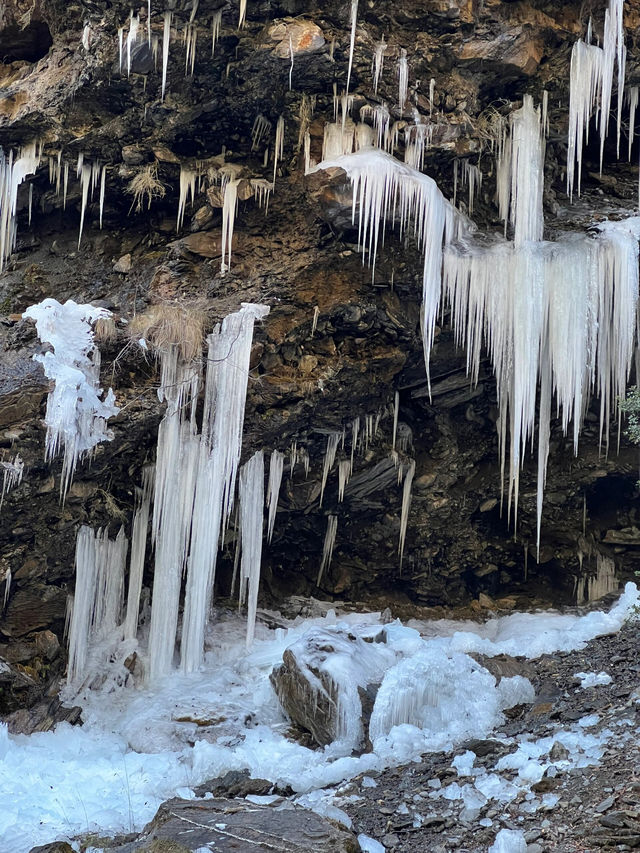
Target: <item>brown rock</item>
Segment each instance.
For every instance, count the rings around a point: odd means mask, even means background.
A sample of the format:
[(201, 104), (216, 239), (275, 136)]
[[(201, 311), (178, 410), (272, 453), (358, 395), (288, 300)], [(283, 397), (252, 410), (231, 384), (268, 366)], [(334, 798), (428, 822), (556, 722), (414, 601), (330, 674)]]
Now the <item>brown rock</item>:
[(541, 37), (537, 35), (533, 35), (527, 27), (517, 26), (503, 31), (495, 38), (489, 40), (474, 38), (464, 42), (458, 54), (458, 61), (465, 63), (495, 63), (506, 74), (521, 74), (529, 76), (535, 73), (543, 55), (544, 43)]
[(283, 59), (290, 58), (291, 52), (295, 55), (312, 53), (322, 49), (325, 44), (324, 34), (318, 25), (312, 21), (303, 19), (285, 19), (270, 25), (266, 35), (266, 44), (271, 43), (273, 51), (277, 56)]

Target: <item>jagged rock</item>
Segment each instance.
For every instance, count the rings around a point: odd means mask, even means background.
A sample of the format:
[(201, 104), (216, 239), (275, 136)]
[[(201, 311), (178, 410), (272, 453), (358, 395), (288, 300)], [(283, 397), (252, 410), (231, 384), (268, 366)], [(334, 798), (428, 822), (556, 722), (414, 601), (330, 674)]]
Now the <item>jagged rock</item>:
[(109, 847), (110, 853), (188, 853), (208, 846), (222, 853), (253, 853), (264, 846), (268, 837), (268, 849), (282, 853), (356, 853), (358, 845), (353, 833), (310, 811), (288, 803), (284, 806), (258, 804), (237, 799), (231, 800), (214, 798), (203, 800), (170, 800), (162, 805), (154, 818), (134, 841)]
[(66, 722), (72, 725), (79, 724), (82, 711), (81, 706), (65, 707), (57, 698), (45, 700), (30, 708), (21, 708), (8, 715), (4, 719), (8, 726), (9, 730), (12, 734), (31, 734), (35, 732), (43, 732), (52, 730), (59, 722)]
[(115, 272), (126, 274), (130, 272), (132, 267), (132, 263), (131, 254), (128, 253), (119, 258), (115, 263), (113, 268)]
[[(273, 669), (270, 678), (279, 700), (285, 712), (296, 725), (311, 733), (318, 746), (325, 746), (343, 735), (343, 722), (340, 717), (341, 687), (330, 675), (332, 657), (356, 659), (363, 640), (355, 635), (342, 630), (333, 631), (318, 629), (306, 634), (283, 652), (283, 663)], [(361, 742), (366, 744), (368, 740), (368, 726), (379, 682), (374, 681), (363, 686), (351, 685), (360, 701)], [(384, 631), (371, 642), (385, 642)]]
[(535, 668), (525, 658), (517, 658), (504, 654), (497, 655), (492, 657), (478, 653), (473, 652), (468, 655), (476, 661), (493, 675), (498, 683), (503, 678), (509, 678), (517, 675), (526, 678), (531, 679), (535, 673)]
[(489, 65), (493, 63), (499, 67), (502, 73), (521, 74), (531, 76), (536, 70), (542, 58), (544, 50), (544, 43), (541, 37), (532, 34), (522, 27), (515, 27), (504, 31), (497, 37), (491, 40), (473, 39), (464, 42), (458, 56), (460, 63), (481, 63)]
[(248, 770), (229, 771), (224, 776), (209, 780), (194, 788), (197, 797), (202, 797), (209, 793), (216, 797), (225, 797), (230, 798), (245, 797), (249, 794), (256, 795), (267, 795), (271, 793), (274, 786), (269, 780), (252, 778)]

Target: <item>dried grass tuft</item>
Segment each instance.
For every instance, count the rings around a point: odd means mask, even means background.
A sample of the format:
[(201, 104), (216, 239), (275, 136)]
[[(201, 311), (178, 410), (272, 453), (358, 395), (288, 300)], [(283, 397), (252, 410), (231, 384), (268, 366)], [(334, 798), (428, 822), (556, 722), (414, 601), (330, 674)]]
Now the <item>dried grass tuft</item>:
[(118, 338), (116, 323), (113, 317), (109, 317), (107, 318), (101, 318), (96, 321), (94, 332), (94, 338), (98, 343), (107, 344), (113, 343)]
[(157, 198), (163, 198), (166, 192), (165, 187), (157, 176), (157, 164), (152, 164), (145, 167), (133, 177), (126, 189), (127, 194), (133, 195), (133, 201), (129, 213), (135, 208), (136, 214), (142, 211), (145, 199), (147, 200), (147, 209), (150, 210), (152, 199)]
[(179, 346), (181, 359), (187, 364), (201, 357), (206, 319), (206, 310), (200, 305), (159, 304), (150, 307), (143, 313), (133, 318), (128, 327), (129, 334), (137, 339), (143, 338), (158, 351), (166, 351), (172, 346)]

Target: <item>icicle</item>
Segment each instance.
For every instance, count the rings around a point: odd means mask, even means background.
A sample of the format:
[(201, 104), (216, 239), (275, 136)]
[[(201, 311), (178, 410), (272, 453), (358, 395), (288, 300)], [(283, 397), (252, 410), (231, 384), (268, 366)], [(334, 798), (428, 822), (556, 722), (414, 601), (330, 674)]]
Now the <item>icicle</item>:
[(122, 73), (123, 61), (124, 32), (124, 27), (118, 27), (117, 31), (118, 35), (119, 53), (119, 72)]
[(380, 42), (376, 43), (374, 53), (372, 66), (373, 84), (374, 94), (377, 94), (379, 82), (383, 69), (384, 61), (384, 57), (388, 45), (385, 41), (383, 36)]
[(195, 184), (197, 175), (196, 171), (181, 164), (180, 169), (179, 200), (176, 230), (180, 231), (183, 224), (185, 211), (189, 198), (193, 203), (195, 196)]
[(89, 655), (95, 645), (104, 644), (104, 640), (121, 640), (122, 632), (119, 623), (121, 613), (125, 563), (128, 544), (121, 527), (115, 541), (109, 540), (107, 528), (96, 533), (88, 526), (81, 526), (77, 534), (75, 563), (76, 583), (69, 629), (69, 657), (67, 675), (67, 684), (72, 685), (78, 683), (86, 676)]
[(415, 472), (415, 460), (412, 460), (404, 479), (402, 503), (399, 545), (398, 550), (400, 561), (400, 567), (402, 567), (409, 512), (411, 503), (411, 491), (413, 479)]
[(3, 604), (2, 611), (6, 610), (10, 595), (11, 586), (12, 578), (12, 573), (10, 568), (8, 568), (5, 575), (4, 580), (4, 591)]
[[(269, 477), (266, 502), (267, 507), (269, 511), (268, 518), (268, 523), (267, 542), (270, 543), (272, 538), (277, 510), (278, 498), (282, 479), (284, 464), (284, 455), (277, 450), (273, 450), (270, 458)], [(292, 462), (291, 471), (292, 473), (295, 462)]]
[(542, 110), (541, 127), (545, 137), (549, 137), (549, 121), (548, 110), (549, 92), (545, 89), (542, 94)]
[(538, 241), (542, 239), (544, 228), (543, 205), (544, 166), (545, 146), (539, 108), (534, 108), (532, 96), (524, 95), (522, 107), (510, 115), (510, 136), (499, 159), (497, 180), (500, 215), (502, 219), (510, 221), (514, 228), (514, 241), (518, 246), (527, 241)]
[(306, 176), (309, 172), (312, 167), (311, 158), (311, 140), (310, 133), (307, 131), (304, 136), (304, 170)]
[(136, 490), (136, 509), (133, 520), (126, 615), (124, 626), (124, 639), (135, 639), (137, 632), (139, 608), (145, 558), (150, 507), (155, 471), (154, 466), (149, 465), (143, 468), (142, 477), (142, 488)]
[(408, 95), (408, 62), (406, 49), (401, 49), (400, 56), (398, 63), (399, 95), (399, 109), (402, 114), (404, 111)]
[(213, 14), (212, 21), (212, 39), (211, 56), (213, 57), (215, 54), (215, 50), (216, 46), (219, 36), (221, 27), (222, 17), (222, 8)]
[(69, 169), (69, 164), (65, 162), (64, 166), (63, 189), (63, 210), (66, 210), (66, 205), (68, 185)]
[(237, 202), (237, 188), (239, 183), (239, 179), (234, 179), (227, 182), (224, 188), (223, 206), (222, 213), (222, 225), (221, 248), (222, 257), (221, 264), (221, 273), (223, 274), (230, 268), (231, 260), (233, 235)]
[(270, 196), (274, 189), (274, 184), (265, 179), (257, 178), (249, 180), (260, 209), (265, 209), (265, 215), (269, 214), (268, 213), (269, 202)]
[(590, 118), (595, 106), (599, 103), (600, 159), (600, 171), (602, 171), (604, 145), (608, 130), (614, 72), (614, 67), (617, 63), (618, 102), (617, 125), (617, 145), (619, 154), (621, 115), (626, 59), (626, 50), (624, 43), (623, 8), (624, 0), (610, 0), (605, 15), (603, 48), (590, 44), (591, 21), (586, 43), (580, 40), (574, 44), (571, 58), (569, 124), (567, 164), (567, 189), (569, 196), (573, 195), (576, 166), (578, 171), (577, 192), (580, 196), (580, 187), (583, 140), (588, 141), (588, 127)]
[(355, 126), (351, 120), (347, 120), (344, 124), (340, 122), (330, 123), (325, 124), (324, 129), (324, 133), (322, 155), (323, 160), (334, 159), (342, 155), (353, 153), (354, 143)]
[(94, 341), (91, 323), (112, 316), (108, 310), (90, 305), (78, 305), (70, 299), (63, 305), (49, 298), (25, 310), (24, 316), (35, 320), (38, 336), (42, 342), (51, 344), (53, 351), (35, 355), (34, 359), (43, 365), (45, 376), (55, 381), (54, 389), (49, 392), (45, 420), (46, 428), (45, 461), (53, 460), (63, 445), (64, 453), (60, 491), (63, 500), (78, 462), (82, 456), (90, 454), (98, 443), (112, 439), (112, 433), (106, 429), (106, 420), (119, 412), (111, 388), (101, 401), (102, 390), (99, 386), (100, 357)]
[(349, 460), (341, 460), (338, 465), (338, 501), (342, 502), (344, 498), (345, 489), (349, 479), (351, 471), (351, 464)]
[(358, 4), (358, 0), (351, 0), (351, 30), (350, 41), (349, 60), (346, 87), (347, 95), (350, 87), (350, 81), (352, 69), (355, 43), (357, 20)]
[(170, 671), (173, 661), (182, 573), (186, 565), (200, 446), (193, 421), (193, 405), (191, 419), (187, 415), (189, 398), (195, 403), (198, 389), (198, 371), (195, 364), (184, 364), (179, 361), (179, 347), (175, 343), (161, 353), (161, 383), (158, 397), (167, 401), (167, 409), (158, 431), (158, 436), (152, 532), (155, 545), (155, 561), (149, 641), (149, 679), (154, 680)]
[(24, 464), (22, 458), (17, 453), (12, 460), (7, 462), (4, 461), (0, 462), (0, 467), (3, 475), (2, 484), (2, 488), (0, 492), (0, 510), (1, 510), (6, 494), (21, 483), (24, 469)]
[(360, 425), (360, 418), (356, 417), (352, 423), (351, 453), (350, 458), (350, 473), (353, 474), (353, 466), (354, 456), (356, 449), (358, 440)]
[(84, 675), (88, 655), (92, 613), (95, 601), (97, 572), (95, 549), (95, 537), (92, 529), (86, 526), (80, 526), (76, 541), (75, 564), (76, 579), (74, 601), (69, 631), (69, 653), (67, 673), (67, 683), (72, 684)]
[(274, 186), (276, 178), (278, 161), (283, 158), (284, 148), (285, 122), (283, 116), (280, 116), (277, 122), (276, 127), (274, 154), (274, 159), (273, 180)]
[(307, 450), (303, 448), (303, 449), (299, 451), (298, 457), (303, 464), (303, 468), (305, 472), (305, 479), (307, 478), (309, 473), (310, 467), (310, 458), (309, 454)]
[(81, 200), (81, 211), (78, 242), (78, 250), (80, 247), (82, 236), (89, 189), (91, 181), (91, 167), (87, 165), (82, 165), (80, 178), (81, 182), (81, 189), (82, 193)]
[(289, 457), (289, 479), (292, 480), (295, 468), (298, 459), (297, 442), (294, 438), (291, 443)]
[(197, 24), (190, 22), (185, 25), (184, 37), (185, 45), (185, 76), (193, 76), (194, 72), (197, 43)]
[(332, 432), (327, 437), (327, 444), (324, 457), (321, 487), (319, 502), (319, 506), (321, 506), (328, 475), (334, 464), (337, 449), (342, 433), (338, 432)]
[(240, 507), (240, 524), (242, 532), (242, 549), (240, 573), (240, 605), (247, 601), (247, 623), (246, 646), (250, 647), (254, 638), (261, 563), (264, 489), (264, 460), (263, 451), (257, 451), (240, 470), (240, 485), (239, 489)]
[(638, 86), (635, 86), (630, 88), (628, 92), (629, 110), (629, 124), (628, 147), (628, 159), (630, 163), (635, 130), (635, 116), (639, 99), (639, 92), (640, 90)]
[(14, 248), (17, 234), (16, 221), (17, 199), (18, 188), (25, 178), (36, 172), (41, 159), (38, 145), (33, 143), (22, 148), (18, 158), (14, 161), (13, 152), (6, 158), (4, 154), (0, 154), (0, 273)]
[(263, 139), (270, 133), (272, 125), (270, 121), (261, 114), (258, 114), (255, 119), (253, 124), (251, 133), (252, 141), (251, 151), (256, 151), (259, 147)]
[(238, 29), (242, 29), (245, 25), (246, 21), (247, 0), (240, 0)]
[(268, 306), (244, 304), (242, 309), (226, 317), (208, 338), (207, 373), (191, 541), (182, 632), (181, 665), (184, 671), (191, 672), (202, 663), (205, 628), (213, 592), (218, 541), (232, 512), (237, 469), (240, 458), (245, 405), (254, 322), (269, 314)]
[(164, 101), (166, 86), (168, 65), (171, 30), (172, 11), (165, 11), (164, 14), (163, 35), (162, 58), (162, 76), (161, 101)]
[(131, 11), (130, 20), (130, 24), (126, 42), (127, 56), (127, 75), (130, 76), (131, 70), (132, 47), (136, 44), (139, 25), (139, 16), (135, 15)]
[(376, 150), (368, 150), (320, 163), (317, 169), (334, 166), (345, 170), (350, 178), (353, 189), (353, 221), (359, 208), (359, 245), (367, 254), (374, 270), (378, 244), (384, 229), (384, 218), (393, 213), (399, 222), (401, 233), (411, 225), (424, 252), (422, 329), (426, 369), (429, 377), (429, 354), (431, 350), (440, 301), (442, 254), (442, 243), (447, 244), (463, 226), (463, 222), (452, 206), (445, 200), (433, 180), (414, 169), (399, 163), (393, 157)]
[(314, 306), (314, 311), (312, 320), (311, 333), (310, 337), (313, 338), (317, 329), (317, 325), (320, 313), (319, 305)]
[(337, 515), (329, 515), (327, 518), (327, 527), (324, 540), (322, 560), (318, 574), (316, 585), (319, 586), (325, 569), (330, 566), (336, 538), (337, 528)]
[(396, 391), (394, 397), (394, 411), (393, 426), (392, 445), (392, 449), (395, 450), (396, 446), (396, 441), (398, 421), (399, 409), (399, 393), (400, 392)]
[(289, 91), (293, 90), (292, 89), (292, 77), (294, 65), (294, 55), (292, 39), (291, 35), (289, 35), (289, 50), (290, 58), (289, 81)]
[(99, 224), (100, 230), (102, 230), (103, 224), (103, 215), (105, 195), (106, 175), (106, 165), (103, 165), (101, 172), (100, 186), (99, 209)]
[(435, 78), (430, 78), (429, 97), (429, 117), (431, 121), (432, 117), (435, 97), (435, 91), (436, 83)]

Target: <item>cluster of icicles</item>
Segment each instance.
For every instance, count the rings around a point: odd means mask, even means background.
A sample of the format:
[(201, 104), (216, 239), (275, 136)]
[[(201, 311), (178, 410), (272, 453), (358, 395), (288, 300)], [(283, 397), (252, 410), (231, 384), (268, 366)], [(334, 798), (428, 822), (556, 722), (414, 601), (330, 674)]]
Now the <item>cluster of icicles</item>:
[[(254, 321), (267, 314), (266, 306), (245, 304), (240, 311), (230, 315), (209, 335), (203, 415), (199, 429), (196, 420), (196, 402), (201, 381), (200, 363), (182, 363), (176, 345), (162, 352), (160, 398), (168, 405), (158, 433), (156, 464), (144, 467), (141, 487), (137, 489), (125, 606), (125, 581), (128, 544), (122, 527), (115, 540), (110, 540), (106, 529), (79, 528), (76, 546), (76, 589), (68, 609), (69, 660), (68, 683), (77, 686), (107, 662), (123, 640), (136, 646), (147, 538), (150, 521), (155, 558), (145, 673), (152, 682), (170, 671), (173, 665), (182, 587), (184, 591), (179, 663), (184, 672), (194, 671), (202, 662), (206, 627), (211, 607), (218, 549), (233, 515), (236, 480), (239, 507), (235, 514), (236, 550), (231, 595), (237, 588), (239, 604), (247, 607), (247, 647), (254, 638), (264, 525), (267, 543), (272, 539), (286, 455), (276, 449), (271, 452), (266, 493), (264, 451), (255, 452), (238, 471)], [(341, 445), (343, 458), (338, 462), (338, 504), (344, 499), (358, 447), (364, 454), (378, 431), (381, 413), (355, 419), (348, 427), (327, 434), (319, 504)], [(398, 430), (399, 396), (395, 398), (392, 455), (403, 490), (399, 553), (403, 557), (415, 462), (403, 465), (398, 455), (407, 451), (411, 435)], [(318, 582), (329, 565), (336, 539), (338, 515), (329, 513)], [(309, 473), (309, 452), (293, 441), (289, 450), (289, 478), (299, 463)], [(350, 457), (343, 454), (347, 433), (351, 440)]]
[(598, 393), (601, 402), (600, 435), (608, 438), (608, 427), (619, 398), (624, 396), (634, 350), (638, 293), (638, 244), (640, 217), (601, 224), (595, 237), (568, 234), (553, 244), (542, 240), (544, 224), (542, 208), (545, 118), (527, 95), (521, 108), (511, 115), (510, 132), (499, 145), (497, 185), (501, 216), (513, 225), (514, 240), (479, 244), (474, 238), (472, 225), (443, 197), (433, 180), (381, 150), (370, 148), (324, 161), (318, 168), (339, 167), (346, 172), (353, 186), (353, 218), (358, 218), (359, 242), (373, 266), (387, 217), (399, 223), (401, 231), (411, 230), (424, 254), (422, 327), (427, 373), (434, 333), (443, 295), (449, 300), (457, 342), (466, 346), (468, 371), (473, 382), (477, 381), (483, 344), (487, 347), (496, 375), (499, 404), (498, 428), (503, 482), (508, 454), (508, 506), (517, 509), (520, 473), (525, 446), (532, 442), (538, 408), (538, 546), (553, 394), (566, 432), (571, 426), (575, 448), (591, 394)]
[[(0, 273), (15, 248), (17, 234), (16, 219), (18, 188), (27, 177), (35, 175), (43, 159), (42, 143), (36, 142), (23, 147), (16, 156), (12, 150), (7, 156), (0, 152)], [(87, 206), (97, 193), (99, 200), (99, 225), (102, 229), (107, 166), (99, 161), (85, 162), (84, 153), (79, 153), (74, 169), (81, 188), (81, 210), (78, 243), (80, 248)], [(62, 151), (56, 154), (47, 156), (49, 180), (51, 186), (55, 187), (56, 195), (62, 196), (63, 210), (66, 209), (69, 181), (70, 163), (62, 161)], [(28, 222), (31, 223), (33, 199), (33, 184), (29, 183)]]
[[(196, 406), (201, 378), (201, 362), (183, 363), (176, 344), (162, 352), (159, 399), (166, 402), (166, 413), (159, 427), (155, 470), (146, 468), (134, 518), (126, 614), (121, 624), (126, 548), (123, 531), (113, 544), (104, 530), (95, 535), (90, 528), (81, 528), (76, 548), (76, 591), (73, 603), (69, 636), (70, 658), (68, 677), (71, 684), (85, 676), (90, 653), (108, 640), (132, 639), (136, 637), (150, 506), (153, 499), (152, 536), (155, 553), (147, 669), (148, 678), (156, 679), (171, 670), (174, 656), (182, 580), (186, 576), (181, 643), (181, 668), (188, 673), (198, 667), (203, 659), (204, 636), (213, 590), (218, 544), (230, 519), (235, 497), (254, 322), (267, 315), (269, 308), (262, 305), (243, 304), (241, 310), (226, 317), (208, 337), (204, 406), (199, 428), (196, 418)], [(239, 495), (242, 554), (240, 569), (240, 600), (248, 603), (247, 643), (251, 642), (256, 611), (262, 544), (264, 471), (263, 452), (259, 450), (240, 471)]]

